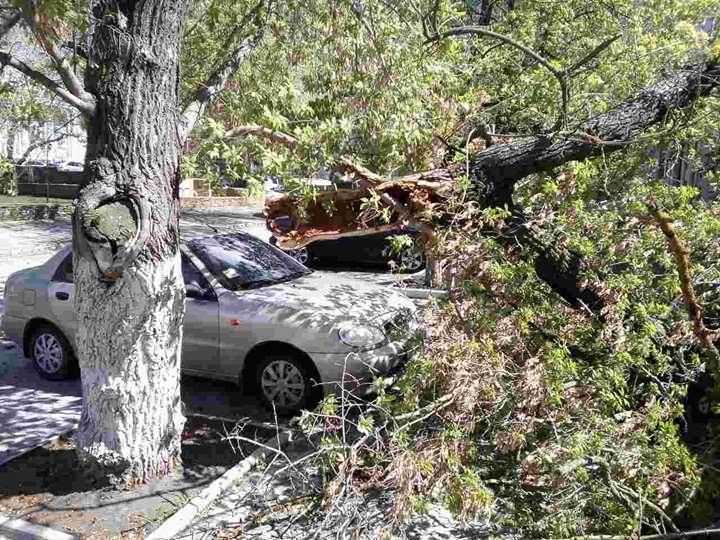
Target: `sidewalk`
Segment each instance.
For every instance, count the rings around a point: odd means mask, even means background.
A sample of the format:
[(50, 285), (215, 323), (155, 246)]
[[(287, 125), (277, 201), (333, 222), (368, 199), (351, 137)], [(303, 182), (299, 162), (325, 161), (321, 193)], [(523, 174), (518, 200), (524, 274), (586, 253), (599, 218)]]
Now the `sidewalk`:
[(38, 376), (31, 362), (24, 359), (15, 348), (8, 348), (0, 342), (0, 465), (50, 440), (56, 436), (74, 428), (80, 417), (82, 404), (80, 380), (59, 381), (46, 381)]

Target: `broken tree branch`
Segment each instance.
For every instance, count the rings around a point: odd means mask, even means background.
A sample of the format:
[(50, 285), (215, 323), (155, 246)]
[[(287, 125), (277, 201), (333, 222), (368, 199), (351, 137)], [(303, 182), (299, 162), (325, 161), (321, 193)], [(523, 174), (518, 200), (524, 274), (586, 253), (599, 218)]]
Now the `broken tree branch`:
[(666, 120), (669, 113), (686, 108), (696, 99), (706, 96), (720, 84), (720, 65), (716, 60), (706, 63), (685, 68), (651, 86), (645, 88), (607, 112), (587, 120), (573, 133), (535, 136), (507, 144), (497, 144), (473, 156), (470, 161), (470, 173), (475, 192), (481, 195), (487, 204), (494, 206), (511, 206), (511, 198), (516, 182), (532, 173), (545, 172), (570, 161), (578, 161), (620, 150), (628, 145), (609, 145), (604, 143), (632, 142), (647, 129)]
[[(623, 149), (649, 128), (666, 121), (670, 113), (687, 108), (697, 99), (709, 95), (720, 83), (720, 65), (716, 58), (705, 63), (685, 68), (635, 94), (604, 114), (588, 119), (575, 131), (529, 137), (511, 142), (496, 144), (471, 156), (466, 164), (428, 171), (381, 182), (382, 178), (356, 166), (356, 172), (371, 180), (374, 191), (380, 193), (387, 191), (400, 202), (411, 207), (411, 211), (425, 213), (429, 206), (439, 207), (453, 195), (459, 177), (467, 173), (469, 184), (464, 200), (486, 207), (505, 207), (513, 212), (513, 218), (499, 237), (510, 244), (528, 246), (524, 256), (531, 257), (539, 277), (573, 306), (599, 313), (604, 304), (596, 292), (579, 278), (582, 262), (579, 256), (561, 245), (541, 241), (512, 199), (516, 182), (532, 174), (549, 171), (570, 161), (578, 161)], [(295, 230), (293, 243), (302, 246), (329, 232), (335, 238), (356, 233), (362, 226), (356, 222), (361, 200), (369, 195), (366, 188), (351, 192), (347, 190), (319, 194), (304, 216), (294, 212), (295, 203), (284, 197), (270, 203), (267, 210), (269, 221), (279, 216), (291, 216)], [(323, 208), (337, 202), (341, 211), (331, 218)], [(286, 235), (288, 231), (276, 231), (278, 237)]]

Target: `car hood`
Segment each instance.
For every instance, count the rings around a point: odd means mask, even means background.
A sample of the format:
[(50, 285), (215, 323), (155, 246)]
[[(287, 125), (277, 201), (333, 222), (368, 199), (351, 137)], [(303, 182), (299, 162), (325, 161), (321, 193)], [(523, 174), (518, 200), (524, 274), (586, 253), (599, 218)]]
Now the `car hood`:
[(313, 326), (324, 326), (342, 321), (351, 320), (381, 326), (401, 313), (405, 315), (416, 310), (411, 300), (391, 288), (333, 275), (313, 273), (292, 281), (250, 290), (230, 293), (241, 302), (244, 308), (274, 311), (298, 322), (302, 321)]

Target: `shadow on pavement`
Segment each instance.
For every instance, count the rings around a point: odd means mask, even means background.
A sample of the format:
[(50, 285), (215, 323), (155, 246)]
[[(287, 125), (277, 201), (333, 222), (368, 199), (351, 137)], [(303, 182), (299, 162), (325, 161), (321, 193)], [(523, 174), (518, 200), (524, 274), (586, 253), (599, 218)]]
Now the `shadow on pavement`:
[[(226, 436), (235, 429), (236, 424), (189, 417), (182, 436), (182, 466), (169, 475), (125, 489), (117, 489), (107, 482), (83, 477), (72, 437), (66, 436), (34, 450), (0, 467), (0, 512), (43, 525), (56, 527), (77, 534), (97, 534), (99, 538), (112, 537), (121, 532), (139, 529), (150, 530), (227, 470), (255, 450), (256, 446), (248, 442), (229, 441)], [(271, 430), (237, 426), (244, 437), (263, 441), (272, 435)]]

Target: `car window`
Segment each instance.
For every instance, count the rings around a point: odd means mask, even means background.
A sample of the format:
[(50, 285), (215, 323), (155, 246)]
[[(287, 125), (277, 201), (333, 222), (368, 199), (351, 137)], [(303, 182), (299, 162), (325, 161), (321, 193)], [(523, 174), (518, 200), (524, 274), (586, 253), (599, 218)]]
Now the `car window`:
[(210, 299), (215, 297), (215, 294), (210, 284), (202, 273), (185, 254), (182, 254), (181, 259), (182, 272), (185, 285), (192, 285), (198, 288), (205, 293), (205, 298)]
[(52, 280), (56, 282), (73, 283), (73, 255), (70, 251), (57, 268), (53, 276)]
[(310, 273), (310, 270), (282, 251), (258, 239), (242, 233), (228, 234), (191, 240), (187, 245), (224, 287), (233, 290), (250, 289), (292, 280)]

